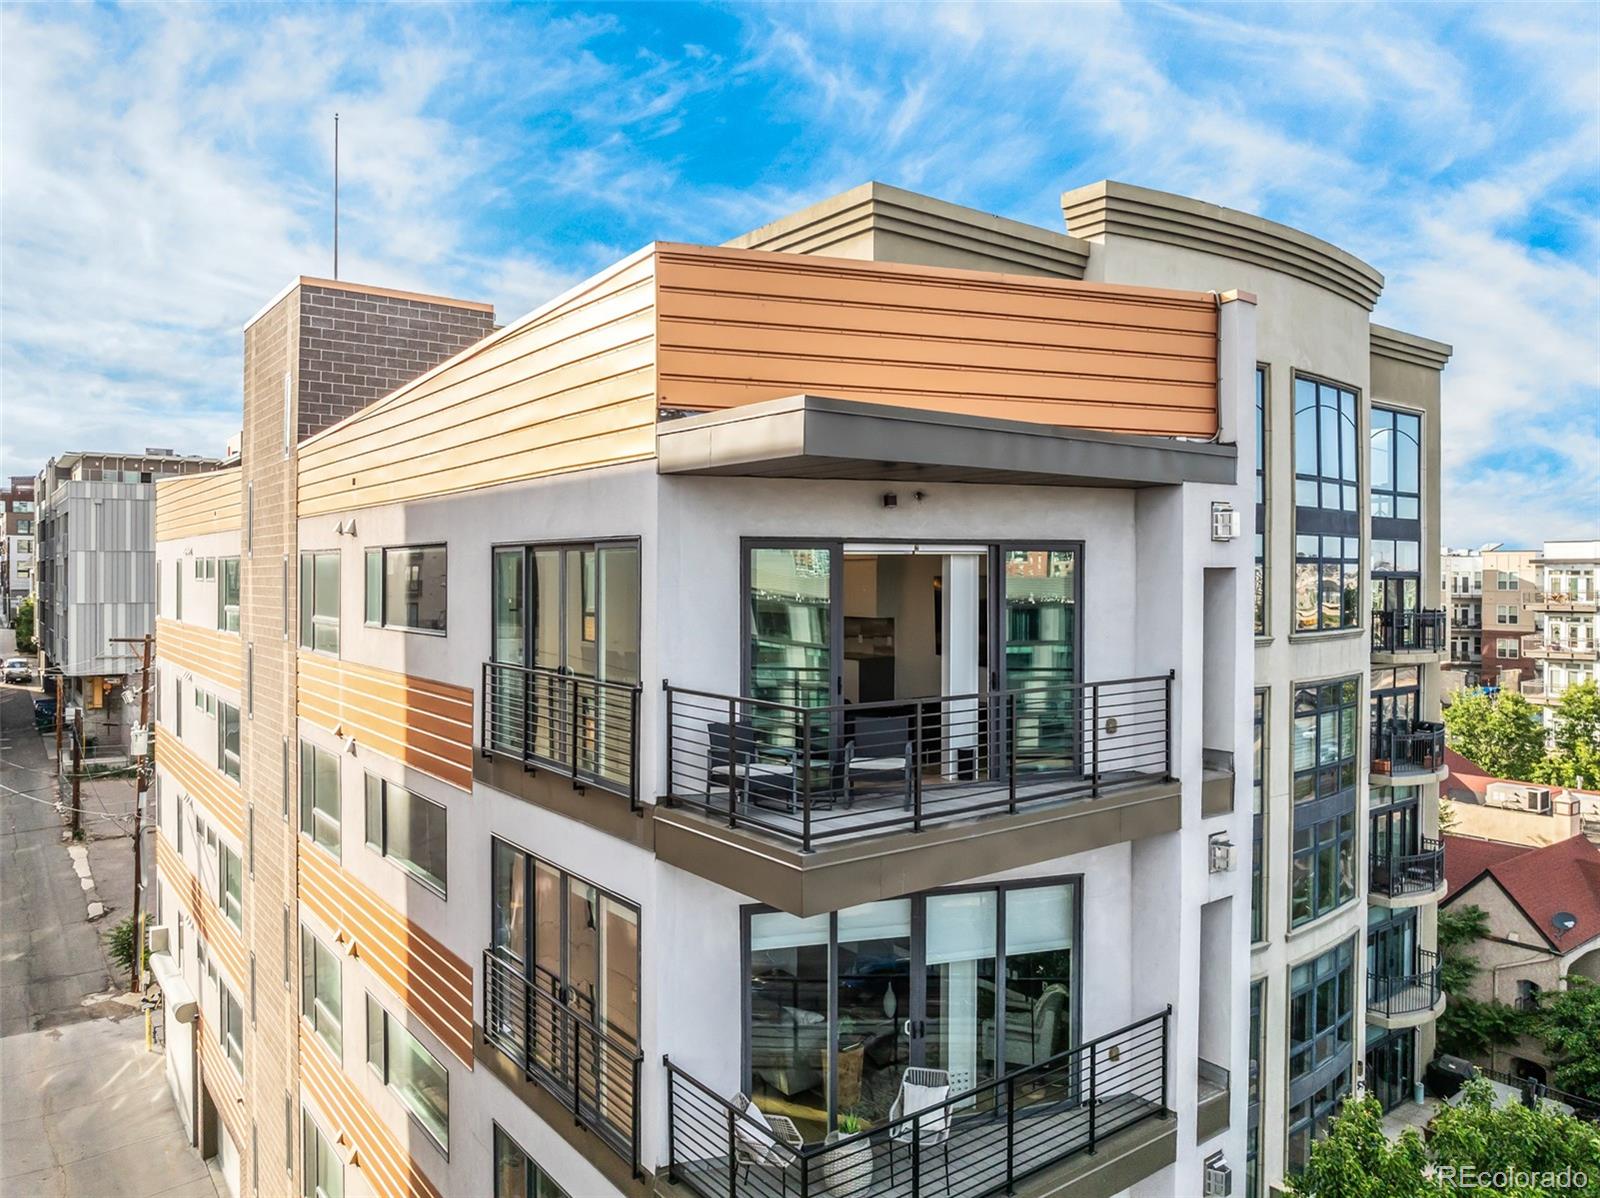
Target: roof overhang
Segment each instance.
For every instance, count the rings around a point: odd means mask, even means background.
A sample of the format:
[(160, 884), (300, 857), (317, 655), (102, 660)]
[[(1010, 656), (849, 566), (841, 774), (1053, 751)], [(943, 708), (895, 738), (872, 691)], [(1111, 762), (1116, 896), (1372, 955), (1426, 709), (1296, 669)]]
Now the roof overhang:
[(855, 480), (1140, 488), (1186, 483), (1232, 484), (1236, 481), (1237, 447), (1210, 442), (1103, 432), (808, 395), (797, 395), (662, 421), (657, 426), (658, 469), (661, 474)]

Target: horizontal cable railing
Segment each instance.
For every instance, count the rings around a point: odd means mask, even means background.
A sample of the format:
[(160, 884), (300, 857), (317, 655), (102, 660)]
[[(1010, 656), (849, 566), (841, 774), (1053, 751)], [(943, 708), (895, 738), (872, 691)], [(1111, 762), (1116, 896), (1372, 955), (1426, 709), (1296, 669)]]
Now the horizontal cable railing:
[(1600, 1102), (1549, 1086), (1533, 1079), (1519, 1077), (1513, 1074), (1476, 1065), (1474, 1067), (1479, 1075), (1490, 1080), (1513, 1088), (1534, 1098), (1569, 1106), (1578, 1117), (1593, 1123), (1600, 1123)]
[(1370, 891), (1393, 898), (1410, 893), (1428, 892), (1437, 888), (1443, 881), (1443, 851), (1441, 841), (1421, 836), (1418, 851), (1404, 854), (1395, 853), (1387, 843), (1375, 841), (1369, 860)]
[(518, 761), (527, 769), (547, 768), (572, 778), (575, 785), (591, 785), (626, 796), (635, 807), (638, 802), (638, 723), (641, 687), (634, 683), (608, 682), (551, 669), (490, 662), (483, 665), (481, 697), (481, 751), (486, 755), (502, 755)]
[(1445, 731), (1443, 723), (1393, 720), (1374, 731), (1372, 750), (1373, 772), (1399, 775), (1434, 772), (1444, 767)]
[(509, 961), (490, 950), (484, 953), (483, 1024), (485, 1040), (518, 1066), (526, 1077), (553, 1095), (577, 1120), (627, 1160), (637, 1177), (640, 1171), (640, 1115), (639, 1096), (643, 1057), (636, 1045), (627, 1037), (599, 1025), (577, 1006), (562, 1001), (556, 979), (535, 969), (536, 978), (529, 978), (523, 964)]
[(667, 800), (800, 845), (804, 851), (838, 838), (908, 830), (1070, 798), (1091, 797), (1117, 786), (1172, 778), (1171, 725), (1173, 674), (1085, 684), (1047, 684), (996, 692), (814, 707), (666, 685)]
[(1444, 647), (1446, 635), (1446, 615), (1441, 609), (1409, 609), (1405, 610), (1377, 609), (1373, 613), (1373, 648), (1382, 652), (1438, 652)]
[(1440, 994), (1436, 953), (1426, 950), (1417, 950), (1418, 965), (1415, 971), (1400, 974), (1368, 973), (1368, 1009), (1389, 1016), (1410, 1014), (1430, 1009), (1437, 1003)]
[[(664, 1057), (668, 1083), (668, 1175), (672, 1182), (706, 1198), (782, 1198), (786, 1195), (893, 1196), (897, 1198), (965, 1198), (1011, 1191), (1017, 1182), (1095, 1147), (1103, 1140), (1143, 1121), (1168, 1116), (1168, 1009), (984, 1085), (909, 1110), (875, 1127), (823, 1143), (803, 1144), (786, 1119), (769, 1119), (740, 1096), (731, 1102)], [(938, 1082), (937, 1071), (907, 1070), (906, 1082)]]

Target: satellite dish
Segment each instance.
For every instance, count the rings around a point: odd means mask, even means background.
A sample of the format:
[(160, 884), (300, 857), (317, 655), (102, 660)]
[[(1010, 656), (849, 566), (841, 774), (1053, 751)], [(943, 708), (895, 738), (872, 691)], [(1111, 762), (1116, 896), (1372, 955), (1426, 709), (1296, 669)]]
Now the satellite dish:
[(1563, 935), (1573, 929), (1577, 925), (1578, 919), (1573, 913), (1565, 911), (1559, 911), (1553, 915), (1551, 922), (1558, 932)]

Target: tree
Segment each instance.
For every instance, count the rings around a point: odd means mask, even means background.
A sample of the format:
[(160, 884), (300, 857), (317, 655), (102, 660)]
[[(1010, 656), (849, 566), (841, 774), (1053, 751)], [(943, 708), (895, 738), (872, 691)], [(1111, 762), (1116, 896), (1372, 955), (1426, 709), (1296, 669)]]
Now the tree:
[[(1306, 1169), (1288, 1182), (1291, 1194), (1306, 1198), (1420, 1198), (1427, 1196), (1470, 1198), (1488, 1192), (1511, 1194), (1518, 1198), (1554, 1198), (1580, 1192), (1574, 1176), (1600, 1177), (1600, 1130), (1547, 1104), (1532, 1109), (1517, 1102), (1496, 1106), (1495, 1092), (1488, 1082), (1478, 1078), (1468, 1083), (1460, 1105), (1443, 1107), (1430, 1124), (1427, 1141), (1410, 1128), (1391, 1144), (1383, 1134), (1381, 1105), (1371, 1095), (1348, 1100), (1323, 1139), (1313, 1144)], [(1514, 1171), (1521, 1176), (1512, 1188), (1497, 1188), (1482, 1175)]]
[(1476, 691), (1459, 693), (1444, 712), (1447, 740), (1451, 748), (1469, 759), (1491, 776), (1523, 781), (1532, 779), (1534, 769), (1545, 756), (1545, 731), (1533, 706), (1519, 693), (1504, 690), (1494, 695)]
[(1600, 686), (1591, 680), (1571, 687), (1565, 691), (1553, 715), (1552, 750), (1535, 768), (1532, 780), (1552, 785), (1600, 787)]
[(1544, 993), (1539, 996), (1537, 1011), (1528, 1019), (1528, 1033), (1538, 1038), (1556, 1063), (1549, 1079), (1555, 1087), (1600, 1103), (1600, 985), (1580, 975), (1569, 975), (1567, 989)]
[(1469, 1058), (1486, 1056), (1494, 1045), (1513, 1042), (1523, 1031), (1523, 1017), (1515, 1008), (1497, 1001), (1480, 1001), (1470, 997), (1468, 991), (1481, 966), (1467, 948), (1488, 932), (1488, 917), (1480, 907), (1470, 906), (1454, 909), (1444, 909), (1439, 912), (1437, 935), (1440, 986), (1447, 996), (1446, 1008), (1437, 1021), (1438, 1050), (1443, 1053)]
[(31, 653), (37, 650), (35, 639), (35, 615), (33, 598), (29, 596), (20, 603), (14, 616), (14, 628), (17, 648), (19, 652)]

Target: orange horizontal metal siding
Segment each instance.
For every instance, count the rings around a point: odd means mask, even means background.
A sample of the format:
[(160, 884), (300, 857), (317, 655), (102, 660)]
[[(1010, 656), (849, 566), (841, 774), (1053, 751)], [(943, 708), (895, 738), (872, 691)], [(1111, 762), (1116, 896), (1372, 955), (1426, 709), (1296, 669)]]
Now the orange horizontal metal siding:
[(469, 965), (384, 902), (375, 892), (351, 876), (322, 850), (301, 840), (299, 844), (299, 899), (329, 927), (355, 938), (357, 957), (419, 1018), (463, 1064), (473, 1067), (473, 974)]
[(157, 871), (172, 884), (176, 900), (189, 914), (199, 933), (220, 961), (233, 988), (243, 1002), (247, 997), (242, 988), (248, 985), (247, 956), (241, 934), (223, 915), (211, 897), (204, 892), (200, 881), (190, 870), (162, 832), (157, 837)]
[(474, 696), (473, 690), (301, 651), (298, 657), (297, 711), (300, 716), (330, 731), (337, 727), (357, 740), (418, 770), (468, 792), (472, 785)]
[(242, 639), (239, 634), (206, 628), (162, 618), (156, 621), (156, 644), (158, 661), (165, 661), (238, 691), (243, 688), (243, 654)]
[(156, 484), (155, 540), (166, 541), (213, 532), (236, 531), (242, 527), (242, 485), (240, 468), (226, 469), (161, 481)]
[(1217, 430), (1217, 310), (1209, 295), (763, 252), (666, 245), (657, 248), (658, 400), (662, 407), (718, 409), (802, 392), (1072, 427), (1159, 435), (1210, 436)]
[(184, 793), (199, 802), (209, 817), (223, 824), (236, 840), (242, 842), (244, 835), (244, 802), (241, 788), (225, 775), (204, 762), (164, 725), (157, 725), (155, 752), (157, 765), (168, 772)]

